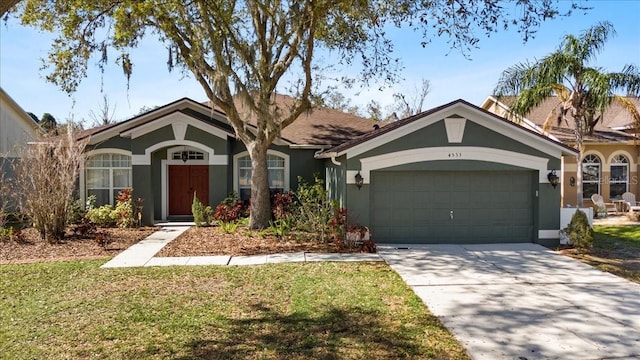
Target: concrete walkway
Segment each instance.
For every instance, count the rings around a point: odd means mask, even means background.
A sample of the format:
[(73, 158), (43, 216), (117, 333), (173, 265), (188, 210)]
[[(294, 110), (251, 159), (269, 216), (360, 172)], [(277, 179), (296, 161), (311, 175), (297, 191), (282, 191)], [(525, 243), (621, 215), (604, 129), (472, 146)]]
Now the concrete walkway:
[(464, 346), (473, 359), (518, 359), (522, 360), (543, 359), (640, 359), (640, 285), (604, 272), (535, 244), (492, 244), (486, 245), (406, 245), (409, 249), (397, 249), (404, 246), (378, 246), (378, 251), (384, 259), (404, 280)]
[(143, 240), (133, 245), (100, 267), (103, 268), (138, 267), (146, 266), (207, 265), (218, 265), (222, 266), (231, 265), (257, 265), (271, 263), (296, 262), (341, 261), (383, 261), (379, 254), (365, 254), (355, 253), (351, 254), (335, 253), (293, 253), (245, 256), (204, 256), (182, 257), (154, 257), (161, 249), (189, 228), (189, 223), (162, 224), (160, 229)]

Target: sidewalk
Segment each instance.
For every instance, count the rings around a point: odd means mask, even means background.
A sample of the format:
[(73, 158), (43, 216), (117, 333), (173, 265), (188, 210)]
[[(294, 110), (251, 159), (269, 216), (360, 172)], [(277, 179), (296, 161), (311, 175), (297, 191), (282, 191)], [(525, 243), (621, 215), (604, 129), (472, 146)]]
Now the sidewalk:
[(103, 268), (111, 268), (157, 266), (169, 266), (210, 265), (227, 266), (258, 265), (270, 263), (299, 262), (340, 261), (384, 261), (378, 254), (358, 253), (306, 253), (302, 252), (294, 253), (271, 254), (247, 256), (231, 256), (227, 255), (211, 256), (176, 257), (154, 257), (158, 252), (165, 246), (180, 235), (190, 227), (190, 223), (180, 223), (176, 224), (159, 224), (162, 228), (138, 243), (133, 245), (100, 267)]

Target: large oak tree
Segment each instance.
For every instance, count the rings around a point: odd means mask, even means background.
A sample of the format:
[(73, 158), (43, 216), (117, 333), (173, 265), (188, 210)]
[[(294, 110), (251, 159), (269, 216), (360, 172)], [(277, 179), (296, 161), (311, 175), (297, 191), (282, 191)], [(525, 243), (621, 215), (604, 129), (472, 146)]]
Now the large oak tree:
[[(107, 52), (114, 49), (119, 53), (117, 60), (128, 78), (134, 69), (129, 54), (145, 36), (156, 36), (169, 50), (169, 65), (188, 71), (200, 84), (212, 104), (225, 112), (238, 137), (245, 145), (252, 161), (251, 204), (250, 228), (259, 228), (268, 225), (270, 213), (266, 155), (268, 146), (280, 135), (281, 130), (314, 106), (317, 69), (322, 66), (315, 58), (319, 48), (333, 52), (344, 66), (357, 62), (364, 69), (360, 75), (366, 81), (381, 79), (392, 81), (397, 78), (398, 63), (393, 56), (393, 45), (385, 33), (394, 26), (422, 32), (425, 47), (432, 36), (447, 36), (452, 47), (467, 51), (478, 44), (478, 33), (485, 34), (508, 28), (517, 28), (526, 42), (543, 20), (566, 15), (579, 8), (575, 3), (535, 0), (514, 2), (506, 0), (457, 0), (425, 1), (403, 0), (296, 0), (145, 0), (25, 0), (18, 5), (17, 12), (23, 23), (58, 34), (47, 60), (52, 71), (46, 78), (68, 92), (74, 92), (84, 76), (91, 56), (97, 53), (102, 67), (107, 59)], [(272, 99), (276, 90), (283, 91), (284, 76), (297, 79), (287, 92), (296, 99), (287, 109), (274, 106)], [(257, 118), (256, 126), (247, 126), (247, 120)], [(234, 98), (243, 100), (237, 108)]]

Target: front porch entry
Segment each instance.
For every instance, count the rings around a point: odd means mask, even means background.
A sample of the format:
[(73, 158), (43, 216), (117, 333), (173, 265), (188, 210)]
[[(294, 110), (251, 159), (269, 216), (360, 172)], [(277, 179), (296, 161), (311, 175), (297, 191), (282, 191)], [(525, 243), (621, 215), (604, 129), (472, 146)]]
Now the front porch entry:
[(195, 192), (200, 201), (206, 206), (209, 202), (209, 165), (168, 165), (168, 191), (169, 195), (168, 216), (188, 216), (192, 215), (191, 206)]

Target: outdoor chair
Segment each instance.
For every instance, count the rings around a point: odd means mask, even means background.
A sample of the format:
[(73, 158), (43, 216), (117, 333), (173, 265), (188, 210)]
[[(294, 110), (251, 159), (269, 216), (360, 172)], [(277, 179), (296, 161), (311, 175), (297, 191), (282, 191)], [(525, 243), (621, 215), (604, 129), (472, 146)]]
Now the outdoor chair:
[(616, 207), (614, 203), (605, 203), (602, 196), (598, 194), (592, 194), (591, 199), (596, 206), (597, 208), (597, 213), (600, 214), (618, 213), (618, 209)]
[(630, 192), (625, 192), (622, 196), (622, 198), (625, 202), (629, 212), (638, 211), (640, 211), (640, 202), (636, 202), (635, 194)]

